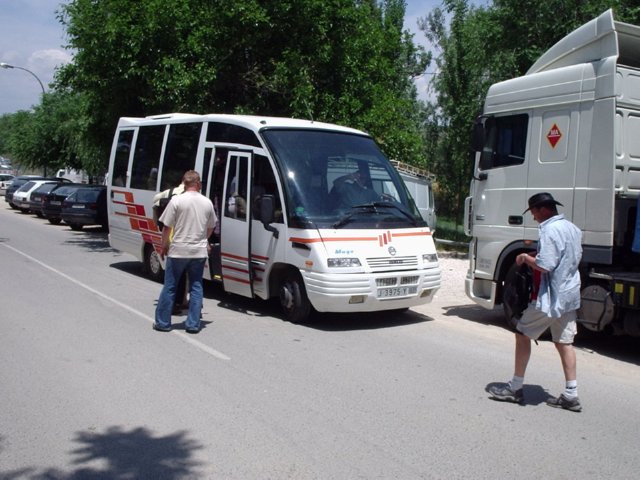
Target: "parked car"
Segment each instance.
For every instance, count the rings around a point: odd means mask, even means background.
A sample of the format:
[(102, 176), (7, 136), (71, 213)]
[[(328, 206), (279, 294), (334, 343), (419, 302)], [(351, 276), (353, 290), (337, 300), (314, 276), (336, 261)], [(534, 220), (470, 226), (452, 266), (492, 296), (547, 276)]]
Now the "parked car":
[(17, 209), (13, 201), (13, 197), (14, 193), (26, 183), (30, 181), (39, 180), (46, 180), (56, 182), (73, 183), (69, 180), (64, 178), (48, 177), (32, 175), (15, 176), (11, 184), (7, 189), (5, 196), (5, 200), (12, 208)]
[(24, 213), (30, 212), (30, 199), (33, 192), (42, 185), (48, 183), (52, 184), (57, 182), (51, 180), (30, 180), (15, 191), (12, 198), (13, 205)]
[(53, 190), (62, 185), (67, 185), (64, 183), (56, 182), (50, 181), (52, 182), (46, 182), (37, 187), (30, 195), (28, 202), (28, 208), (30, 212), (36, 214), (39, 218), (43, 218), (44, 197)]
[(11, 185), (7, 187), (5, 194), (5, 200), (13, 209), (17, 209), (13, 202), (13, 194), (21, 187), (26, 183), (32, 180), (39, 180), (44, 179), (47, 177), (32, 175), (24, 175), (20, 176), (17, 176), (13, 178)]
[(101, 225), (104, 229), (108, 229), (106, 186), (100, 185), (95, 185), (84, 188), (80, 188), (73, 192), (63, 201), (61, 218), (64, 222), (69, 225), (72, 230), (80, 230), (87, 225)]
[(14, 175), (8, 174), (0, 174), (0, 196), (2, 196), (6, 194), (6, 190), (11, 184), (14, 177)]
[(52, 190), (43, 197), (42, 212), (44, 217), (52, 224), (56, 225), (62, 222), (62, 203), (68, 196), (80, 188), (87, 188), (93, 185), (73, 183), (62, 183), (56, 185)]

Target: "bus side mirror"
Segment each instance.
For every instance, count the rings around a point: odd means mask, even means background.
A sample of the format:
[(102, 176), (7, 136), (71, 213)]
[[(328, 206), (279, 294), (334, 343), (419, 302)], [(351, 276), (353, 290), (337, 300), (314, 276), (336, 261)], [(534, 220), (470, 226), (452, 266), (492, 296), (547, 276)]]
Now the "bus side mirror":
[(261, 221), (266, 230), (272, 232), (275, 238), (278, 238), (280, 232), (270, 224), (274, 222), (275, 216), (275, 208), (274, 195), (265, 194), (260, 196), (257, 205), (258, 209), (257, 216), (258, 220)]

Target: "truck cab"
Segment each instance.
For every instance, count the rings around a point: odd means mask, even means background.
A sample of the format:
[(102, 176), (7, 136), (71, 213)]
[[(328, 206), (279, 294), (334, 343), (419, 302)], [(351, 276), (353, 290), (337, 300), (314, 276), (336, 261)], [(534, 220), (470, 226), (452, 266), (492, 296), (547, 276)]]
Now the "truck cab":
[(564, 205), (559, 211), (583, 231), (582, 286), (582, 306), (579, 317), (585, 327), (595, 331), (610, 330), (640, 336), (640, 300), (629, 298), (629, 289), (637, 285), (640, 293), (640, 255), (633, 250), (640, 182), (640, 27), (615, 21), (611, 9), (567, 35), (540, 57), (524, 76), (495, 84), (488, 90), (483, 113), (476, 123), (474, 176), (465, 206), (465, 230), (472, 238), (470, 249), (470, 266), (466, 280), (466, 293), (475, 302), (487, 308), (503, 305), (508, 318), (511, 310), (504, 303), (503, 293), (513, 273), (515, 256), (536, 249), (538, 226), (531, 216), (523, 213), (529, 197), (535, 193), (548, 192)]

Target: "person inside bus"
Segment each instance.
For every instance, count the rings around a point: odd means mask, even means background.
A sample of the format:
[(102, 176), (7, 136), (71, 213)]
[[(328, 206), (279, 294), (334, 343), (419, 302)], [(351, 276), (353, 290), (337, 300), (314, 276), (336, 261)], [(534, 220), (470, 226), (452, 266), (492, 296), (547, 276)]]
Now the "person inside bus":
[(332, 195), (337, 196), (337, 207), (341, 209), (347, 209), (357, 205), (361, 205), (373, 202), (379, 200), (379, 195), (374, 189), (370, 187), (370, 182), (366, 173), (361, 169), (351, 173), (340, 177), (334, 180), (334, 185), (332, 191)]

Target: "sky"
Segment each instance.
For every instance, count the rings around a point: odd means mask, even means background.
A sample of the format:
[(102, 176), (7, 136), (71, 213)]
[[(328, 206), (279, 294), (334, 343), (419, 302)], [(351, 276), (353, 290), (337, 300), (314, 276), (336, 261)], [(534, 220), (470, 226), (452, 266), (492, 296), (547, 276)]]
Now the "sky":
[[(28, 110), (39, 103), (42, 92), (38, 79), (43, 84), (45, 91), (49, 90), (48, 86), (53, 80), (55, 68), (72, 60), (72, 52), (64, 48), (66, 42), (65, 31), (56, 17), (56, 12), (64, 1), (60, 0), (0, 0), (0, 62), (25, 69), (33, 73), (16, 68), (12, 69), (0, 68), (0, 114), (13, 113), (19, 110)], [(405, 28), (414, 34), (414, 43), (426, 45), (426, 40), (417, 27), (417, 19), (425, 16), (434, 8), (441, 5), (441, 0), (408, 0), (405, 19)], [(428, 94), (428, 76), (424, 76), (415, 81), (420, 98), (426, 98)]]

